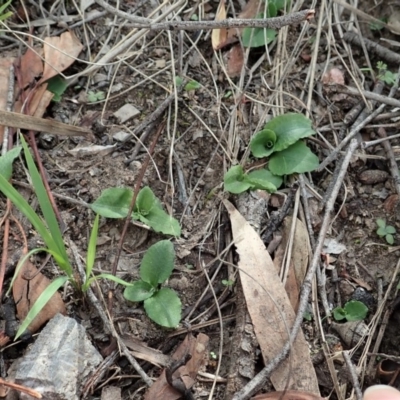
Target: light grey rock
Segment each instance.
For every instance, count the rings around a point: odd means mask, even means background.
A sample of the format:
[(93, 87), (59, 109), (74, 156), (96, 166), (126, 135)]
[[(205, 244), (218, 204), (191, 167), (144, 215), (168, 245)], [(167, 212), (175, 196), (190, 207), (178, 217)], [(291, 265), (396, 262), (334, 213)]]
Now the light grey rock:
[(117, 117), (120, 122), (121, 123), (125, 123), (125, 122), (139, 114), (140, 114), (140, 112), (137, 108), (130, 104), (126, 104), (114, 113), (114, 116)]
[[(80, 387), (87, 377), (103, 360), (101, 356), (88, 339), (84, 328), (74, 319), (57, 314), (44, 328), (36, 341), (20, 361), (15, 376), (15, 382), (36, 390), (41, 393), (44, 399), (53, 400), (78, 400), (80, 392)], [(21, 394), (19, 399), (33, 399), (29, 395)]]

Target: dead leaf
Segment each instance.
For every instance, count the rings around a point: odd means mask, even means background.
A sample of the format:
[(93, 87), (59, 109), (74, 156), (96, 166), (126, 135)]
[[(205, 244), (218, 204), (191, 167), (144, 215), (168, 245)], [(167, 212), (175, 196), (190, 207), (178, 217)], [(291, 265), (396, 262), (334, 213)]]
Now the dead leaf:
[[(185, 338), (185, 339), (179, 346), (172, 357), (173, 360), (180, 360), (187, 354), (191, 354), (192, 358), (187, 363), (187, 364), (181, 367), (173, 374), (173, 378), (181, 377), (186, 387), (187, 388), (191, 388), (194, 384), (197, 373), (204, 363), (207, 352), (209, 339), (207, 335), (200, 333), (196, 338), (189, 333)], [(164, 370), (157, 380), (148, 390), (145, 395), (145, 400), (161, 399), (166, 400), (177, 400), (181, 398), (182, 394), (178, 392), (167, 383), (165, 375), (165, 370)]]
[(0, 126), (8, 126), (21, 129), (25, 129), (49, 133), (57, 135), (70, 136), (85, 136), (92, 135), (91, 131), (87, 129), (62, 123), (58, 121), (41, 118), (18, 113), (0, 110)]
[(44, 49), (45, 63), (43, 75), (40, 82), (44, 82), (57, 75), (72, 65), (75, 60), (83, 49), (83, 45), (79, 41), (77, 37), (70, 31), (62, 33), (60, 37), (47, 37), (44, 41)]
[(243, 67), (244, 61), (244, 55), (242, 46), (239, 44), (237, 44), (232, 46), (232, 47), (229, 51), (226, 56), (226, 68), (228, 76), (232, 78), (240, 76)]
[[(211, 38), (213, 50), (219, 50), (221, 45), (225, 43), (227, 36), (227, 30), (228, 29), (225, 28), (221, 29), (214, 29), (213, 28)], [(215, 21), (220, 21), (226, 19), (226, 15), (225, 0), (220, 0), (220, 1), (216, 14)]]
[[(307, 271), (309, 251), (308, 236), (308, 232), (303, 222), (298, 219), (297, 218), (294, 236), (290, 267), (286, 281), (285, 288), (293, 308), (296, 313), (297, 311), (301, 287)], [(282, 240), (276, 252), (274, 262), (278, 275), (280, 270), (286, 249), (290, 236), (291, 227), (293, 219), (291, 216), (287, 216), (283, 221)]]
[(160, 351), (147, 346), (141, 341), (136, 338), (132, 335), (128, 334), (125, 334), (120, 337), (124, 343), (131, 351), (133, 356), (136, 358), (150, 362), (150, 363), (159, 367), (161, 366), (166, 367), (169, 361), (170, 361), (170, 357), (164, 354)]
[(321, 397), (313, 394), (313, 393), (294, 390), (288, 390), (286, 391), (280, 391), (261, 394), (254, 397), (250, 400), (323, 400), (326, 399)]
[[(287, 340), (295, 318), (294, 312), (284, 288), (279, 278), (271, 258), (259, 236), (228, 200), (223, 200), (230, 216), (233, 237), (240, 260), (238, 264), (240, 277), (249, 313), (251, 317), (255, 333), (261, 349), (266, 364), (280, 353)], [(271, 380), (276, 390), (292, 389), (304, 390), (319, 394), (318, 383), (313, 365), (310, 358), (309, 347), (301, 330), (292, 346), (289, 358), (284, 361), (271, 375)]]
[[(20, 321), (23, 321), (31, 308), (37, 299), (51, 282), (48, 278), (43, 275), (28, 259), (21, 268), (17, 277), (13, 285), (13, 297), (16, 304), (17, 311), (17, 315)], [(31, 333), (35, 332), (44, 324), (58, 313), (66, 315), (66, 309), (60, 294), (56, 292), (31, 323), (28, 328)], [(30, 277), (34, 277), (31, 279), (26, 279)]]
[(21, 85), (23, 90), (29, 85), (34, 84), (37, 78), (41, 76), (43, 72), (43, 63), (42, 59), (39, 54), (43, 50), (28, 48), (24, 55), (22, 55), (20, 64), (21, 78)]

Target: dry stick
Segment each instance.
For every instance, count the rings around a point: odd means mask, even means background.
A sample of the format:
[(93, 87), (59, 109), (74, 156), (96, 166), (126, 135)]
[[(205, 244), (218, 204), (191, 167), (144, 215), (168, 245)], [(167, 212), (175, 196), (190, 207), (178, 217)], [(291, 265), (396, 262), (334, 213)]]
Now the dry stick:
[[(331, 153), (320, 165), (317, 171), (321, 171), (331, 162), (336, 159), (337, 155), (347, 144), (353, 137), (357, 135), (359, 131), (378, 115), (382, 112), (386, 105), (387, 104), (381, 104), (378, 108), (367, 117), (358, 125), (354, 127), (348, 135)], [(397, 90), (399, 86), (400, 76), (400, 66), (399, 68), (395, 84), (393, 85), (391, 89), (388, 97), (393, 97)]]
[[(400, 54), (396, 53), (368, 39), (363, 38), (363, 41), (367, 50), (376, 54), (381, 59), (389, 63), (400, 64)], [(361, 41), (359, 37), (356, 33), (352, 32), (348, 32), (343, 35), (343, 39), (347, 42), (355, 45), (361, 47)]]
[(355, 368), (353, 364), (349, 355), (348, 351), (343, 351), (342, 354), (347, 366), (348, 370), (349, 370), (351, 379), (353, 384), (353, 388), (355, 392), (357, 400), (362, 400), (362, 393)]
[[(393, 150), (389, 141), (383, 141), (383, 146), (386, 152), (388, 160), (389, 160), (389, 166), (391, 174), (395, 183), (396, 191), (399, 197), (400, 195), (400, 178), (399, 169), (397, 164), (395, 158)], [(387, 136), (385, 129), (381, 127), (381, 128), (378, 129), (378, 135), (382, 138), (386, 138)]]
[[(116, 339), (121, 350), (135, 370), (149, 387), (154, 383), (149, 376), (144, 371), (136, 360), (131, 354), (129, 350), (119, 336), (110, 320), (101, 306), (99, 301), (90, 286), (86, 292), (88, 298), (91, 304), (97, 311), (104, 325), (105, 330), (106, 330)], [(69, 240), (69, 246), (72, 251), (76, 263), (78, 268), (79, 273), (83, 282), (84, 282), (86, 278), (86, 274), (85, 269), (81, 262), (78, 249), (74, 242), (71, 240)]]
[(362, 91), (362, 93), (360, 93), (358, 89), (352, 87), (346, 86), (345, 87), (337, 86), (336, 89), (337, 92), (357, 96), (363, 96), (368, 99), (374, 100), (379, 102), (382, 103), (396, 107), (400, 107), (400, 100), (381, 95), (380, 94), (368, 91)]
[(289, 339), (284, 346), (280, 354), (270, 361), (259, 374), (235, 395), (232, 400), (247, 400), (265, 385), (266, 380), (274, 370), (287, 356), (301, 326), (311, 290), (313, 278), (320, 263), (320, 255), (322, 251), (325, 237), (328, 228), (330, 224), (331, 216), (337, 196), (345, 175), (352, 156), (358, 145), (358, 143), (354, 138), (350, 143), (344, 158), (341, 172), (338, 177), (330, 198), (326, 206), (324, 216), (314, 252), (313, 259), (303, 283), (298, 310)]
[(265, 28), (278, 29), (288, 25), (293, 25), (312, 18), (316, 12), (313, 10), (305, 10), (286, 15), (279, 17), (264, 19), (228, 19), (220, 21), (178, 21), (154, 23), (151, 19), (134, 16), (119, 10), (111, 6), (103, 0), (95, 0), (95, 2), (108, 11), (134, 23), (129, 26), (135, 28), (142, 28), (152, 30), (193, 30), (210, 29), (233, 28), (243, 28), (247, 27), (258, 28)]

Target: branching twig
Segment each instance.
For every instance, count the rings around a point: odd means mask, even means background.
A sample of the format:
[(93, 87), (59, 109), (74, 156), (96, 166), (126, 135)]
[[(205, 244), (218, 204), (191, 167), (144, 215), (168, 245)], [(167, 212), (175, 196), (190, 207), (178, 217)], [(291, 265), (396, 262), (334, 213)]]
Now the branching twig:
[(111, 6), (103, 0), (95, 0), (96, 3), (111, 13), (119, 16), (133, 23), (129, 27), (138, 28), (142, 28), (152, 30), (193, 30), (210, 29), (233, 28), (243, 28), (247, 27), (258, 28), (264, 28), (279, 29), (288, 25), (294, 25), (306, 20), (312, 19), (316, 11), (312, 10), (305, 10), (289, 14), (279, 17), (264, 19), (228, 19), (220, 21), (183, 21), (163, 22), (155, 23), (150, 19), (132, 15), (119, 10)]
[[(400, 54), (392, 51), (368, 39), (364, 38), (363, 37), (363, 41), (367, 50), (374, 53), (381, 59), (389, 63), (400, 64)], [(356, 33), (352, 32), (348, 32), (343, 35), (343, 39), (347, 42), (355, 45), (361, 47), (361, 42), (359, 37)]]

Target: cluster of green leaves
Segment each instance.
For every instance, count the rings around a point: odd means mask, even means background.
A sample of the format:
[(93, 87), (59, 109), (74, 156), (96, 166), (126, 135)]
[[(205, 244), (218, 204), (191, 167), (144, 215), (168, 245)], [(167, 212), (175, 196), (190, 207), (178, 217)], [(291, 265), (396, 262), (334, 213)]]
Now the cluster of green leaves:
[(367, 306), (363, 303), (355, 300), (350, 300), (352, 301), (347, 302), (344, 307), (336, 307), (333, 311), (333, 315), (336, 321), (346, 320), (349, 321), (356, 321), (365, 319), (368, 312)]
[[(32, 250), (19, 262), (10, 286), (9, 293), (21, 268), (27, 259), (33, 254), (44, 251), (52, 255), (59, 267), (66, 274), (57, 278), (44, 290), (30, 310), (26, 318), (21, 325), (17, 333), (16, 338), (18, 338), (26, 329), (59, 288), (69, 281), (77, 288), (78, 286), (74, 278), (73, 269), (69, 260), (59, 225), (43, 182), (25, 141), (21, 134), (22, 146), (32, 182), (43, 217), (43, 219), (38, 215), (24, 198), (8, 181), (12, 173), (12, 162), (19, 154), (21, 147), (16, 147), (4, 156), (0, 158), (0, 190), (26, 217), (40, 235), (45, 243), (46, 247)], [(86, 261), (86, 271), (85, 281), (81, 287), (81, 290), (86, 291), (90, 284), (95, 279), (106, 278), (128, 286), (126, 282), (110, 274), (103, 274), (91, 277), (95, 258), (99, 216), (96, 216), (89, 243)]]
[(312, 128), (311, 121), (302, 114), (294, 113), (288, 113), (274, 118), (267, 123), (262, 131), (255, 134), (250, 142), (250, 147), (252, 155), (257, 158), (269, 157), (268, 167), (247, 173), (244, 172), (241, 166), (235, 166), (231, 167), (224, 177), (224, 186), (225, 190), (235, 194), (243, 192), (249, 189), (263, 189), (272, 193), (276, 191), (282, 183), (282, 176), (297, 173), (302, 173), (312, 171), (318, 167), (319, 163), (318, 157), (311, 151), (301, 139), (308, 137), (316, 133)]
[(9, 7), (12, 1), (13, 0), (9, 0), (3, 4), (3, 2), (0, 2), (0, 21), (3, 21), (13, 15), (13, 13), (9, 11), (6, 11), (7, 7)]
[(144, 302), (144, 308), (147, 314), (153, 321), (162, 326), (172, 328), (177, 326), (181, 318), (181, 302), (176, 292), (169, 288), (164, 287), (160, 287), (170, 276), (174, 267), (175, 253), (174, 248), (171, 242), (167, 240), (162, 240), (151, 246), (146, 252), (142, 260), (140, 267), (140, 280), (134, 282), (125, 288), (124, 297), (128, 300), (134, 302)]
[(394, 241), (394, 237), (393, 236), (396, 232), (395, 228), (391, 225), (387, 225), (385, 220), (381, 219), (377, 219), (376, 222), (378, 228), (376, 232), (378, 236), (383, 237), (384, 237), (386, 241), (388, 244), (393, 245)]
[[(243, 45), (246, 47), (259, 47), (267, 45), (273, 41), (277, 35), (277, 31), (275, 29), (267, 28), (246, 28), (243, 30), (242, 39)], [(279, 11), (283, 10), (287, 7), (291, 0), (267, 0), (261, 3), (261, 7), (264, 7), (264, 10), (257, 15), (256, 19), (263, 19), (276, 17)]]
[(397, 74), (392, 72), (387, 69), (387, 64), (383, 63), (382, 61), (378, 61), (377, 65), (378, 73), (378, 78), (383, 81), (387, 84), (389, 85), (393, 85), (396, 81), (397, 77)]
[[(180, 236), (181, 232), (181, 228), (179, 222), (163, 210), (160, 200), (157, 198), (149, 187), (144, 187), (138, 193), (133, 211), (131, 216), (133, 220), (139, 220), (150, 227), (155, 231), (174, 236)], [(109, 188), (102, 192), (101, 196), (90, 206), (98, 214), (107, 218), (123, 218), (127, 217), (133, 196), (133, 190), (126, 188)]]

